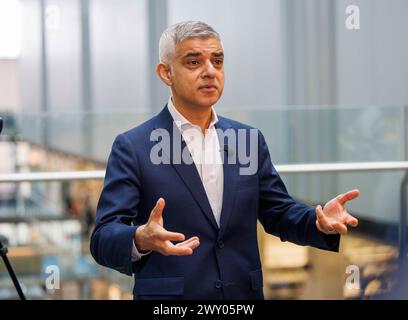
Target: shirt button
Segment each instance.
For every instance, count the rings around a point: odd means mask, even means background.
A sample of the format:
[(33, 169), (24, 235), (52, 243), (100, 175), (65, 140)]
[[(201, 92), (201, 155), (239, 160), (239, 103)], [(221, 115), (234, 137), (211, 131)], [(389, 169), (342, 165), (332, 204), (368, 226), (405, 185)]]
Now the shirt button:
[(222, 282), (219, 280), (218, 279), (215, 283), (215, 288), (220, 289), (222, 288)]

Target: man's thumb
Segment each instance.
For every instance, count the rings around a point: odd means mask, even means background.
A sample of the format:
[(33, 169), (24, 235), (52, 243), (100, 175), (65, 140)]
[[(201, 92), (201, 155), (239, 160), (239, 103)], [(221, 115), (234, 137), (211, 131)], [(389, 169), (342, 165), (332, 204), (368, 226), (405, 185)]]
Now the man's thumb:
[(163, 210), (165, 205), (165, 202), (163, 198), (159, 198), (156, 204), (151, 213), (151, 216), (156, 218), (160, 218), (162, 215)]

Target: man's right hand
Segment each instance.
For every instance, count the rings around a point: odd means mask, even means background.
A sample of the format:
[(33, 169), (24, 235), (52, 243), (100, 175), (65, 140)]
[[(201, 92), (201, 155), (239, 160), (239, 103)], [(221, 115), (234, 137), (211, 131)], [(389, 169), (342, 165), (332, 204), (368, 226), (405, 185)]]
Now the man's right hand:
[[(159, 198), (155, 206), (151, 212), (149, 219), (147, 223), (138, 227), (135, 234), (135, 245), (139, 252), (154, 250), (166, 256), (171, 255), (191, 255), (194, 249), (200, 245), (198, 236), (192, 237), (185, 241), (185, 234), (167, 231), (163, 226), (163, 219), (162, 215), (165, 202), (163, 198)], [(179, 242), (179, 243), (173, 245), (172, 241)]]

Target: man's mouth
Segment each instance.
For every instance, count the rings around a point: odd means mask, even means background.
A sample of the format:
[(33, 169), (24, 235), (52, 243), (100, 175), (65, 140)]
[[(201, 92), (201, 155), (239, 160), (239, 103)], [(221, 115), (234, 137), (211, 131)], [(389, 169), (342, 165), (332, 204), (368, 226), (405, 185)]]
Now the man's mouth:
[(200, 91), (209, 92), (215, 92), (217, 89), (218, 88), (214, 85), (202, 85), (204, 86), (200, 86), (199, 89)]

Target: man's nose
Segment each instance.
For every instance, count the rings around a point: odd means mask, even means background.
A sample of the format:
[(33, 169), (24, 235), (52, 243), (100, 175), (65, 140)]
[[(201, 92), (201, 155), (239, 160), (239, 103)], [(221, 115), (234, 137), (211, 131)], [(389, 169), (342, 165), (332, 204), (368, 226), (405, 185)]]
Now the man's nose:
[(204, 70), (202, 74), (202, 76), (203, 78), (208, 77), (212, 78), (215, 77), (216, 70), (214, 66), (210, 60), (209, 60), (205, 62), (204, 66)]

